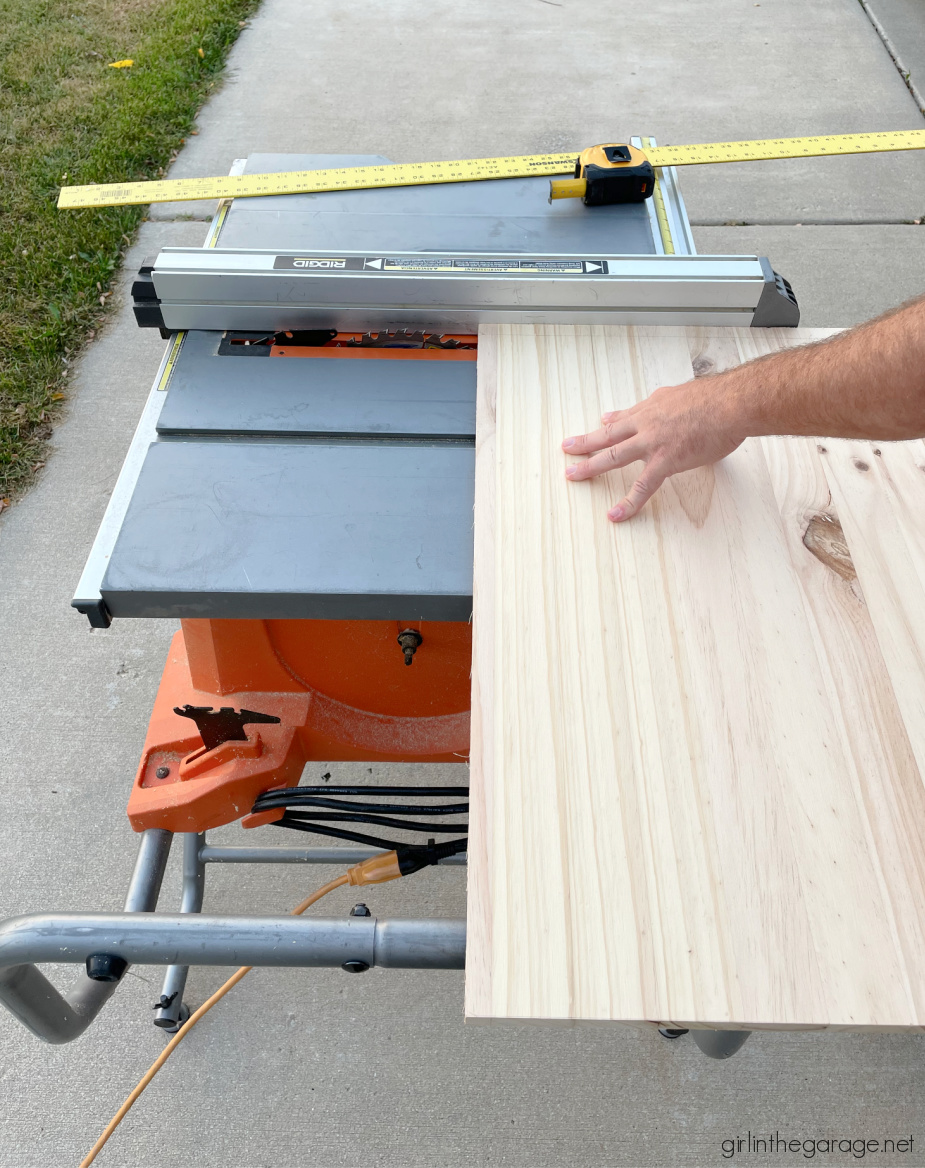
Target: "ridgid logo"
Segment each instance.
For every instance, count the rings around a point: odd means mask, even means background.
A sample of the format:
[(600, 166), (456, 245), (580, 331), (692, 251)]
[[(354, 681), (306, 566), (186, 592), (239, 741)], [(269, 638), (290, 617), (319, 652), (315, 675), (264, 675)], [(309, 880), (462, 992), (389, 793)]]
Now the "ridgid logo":
[(314, 258), (293, 258), (292, 263), (293, 268), (314, 269), (345, 269), (347, 265), (346, 259)]
[(287, 255), (275, 257), (273, 268), (277, 270), (290, 270), (294, 269), (318, 272), (325, 272), (349, 270), (362, 270), (365, 261), (363, 257), (338, 257), (318, 256), (313, 257)]

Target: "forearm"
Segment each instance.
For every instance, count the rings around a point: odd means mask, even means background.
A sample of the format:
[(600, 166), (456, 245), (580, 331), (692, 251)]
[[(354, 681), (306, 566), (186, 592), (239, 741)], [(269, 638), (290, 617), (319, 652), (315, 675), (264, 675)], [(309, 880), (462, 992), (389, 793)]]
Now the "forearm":
[(715, 387), (719, 412), (742, 437), (779, 434), (892, 440), (925, 437), (925, 297), (871, 322), (823, 342), (771, 355), (704, 381), (700, 388), (709, 393)]

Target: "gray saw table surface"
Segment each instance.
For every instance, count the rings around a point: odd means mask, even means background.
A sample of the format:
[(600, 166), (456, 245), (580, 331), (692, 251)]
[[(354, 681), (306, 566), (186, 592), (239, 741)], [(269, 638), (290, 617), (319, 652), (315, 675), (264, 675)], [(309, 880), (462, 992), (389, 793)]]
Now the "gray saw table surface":
[[(221, 333), (187, 333), (158, 409), (154, 437), (144, 459), (102, 580), (101, 593), (112, 616), (178, 617), (467, 620), (471, 614), (476, 363), (220, 355)], [(470, 251), (655, 254), (650, 214), (644, 204), (588, 209), (578, 200), (547, 201), (548, 179), (528, 178), (492, 182), (255, 198), (235, 201), (226, 215), (216, 246), (261, 249), (408, 251)], [(247, 173), (387, 162), (382, 157), (256, 154), (247, 161)]]

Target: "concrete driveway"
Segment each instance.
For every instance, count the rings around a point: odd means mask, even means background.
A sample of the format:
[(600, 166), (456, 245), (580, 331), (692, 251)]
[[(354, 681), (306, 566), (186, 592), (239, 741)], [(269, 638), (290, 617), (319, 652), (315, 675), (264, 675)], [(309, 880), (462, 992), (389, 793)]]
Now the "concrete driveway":
[[(912, 1153), (869, 1157), (876, 1165), (925, 1163), (925, 1050), (919, 1037), (833, 1034), (756, 1034), (728, 1064), (705, 1060), (691, 1043), (615, 1027), (463, 1026), (462, 974), (256, 970), (188, 1038), (100, 1157), (99, 1165), (246, 1168), (301, 1166), (664, 1166), (723, 1164), (722, 1140), (776, 1132), (789, 1138), (915, 1138)], [(398, 161), (568, 149), (640, 133), (675, 142), (922, 127), (925, 119), (866, 10), (857, 0), (648, 0), (430, 0), (267, 0), (233, 51), (227, 83), (201, 114), (200, 130), (177, 160), (173, 176), (226, 173), (231, 160), (258, 151), (382, 153)], [(40, 484), (0, 520), (0, 783), (5, 813), (0, 822), (0, 917), (42, 909), (120, 909), (136, 847), (123, 810), (172, 628), (170, 622), (124, 621), (95, 632), (67, 606), (163, 349), (157, 334), (136, 330), (123, 290), (113, 318), (79, 364), (72, 402)], [(702, 168), (681, 176), (700, 251), (767, 254), (795, 286), (807, 325), (848, 325), (925, 290), (925, 191), (925, 154), (908, 154)], [(71, 1047), (47, 1048), (0, 1012), (0, 1163), (7, 1168), (75, 1166), (164, 1043), (150, 1022), (160, 971), (138, 967), (88, 1034)], [(285, 912), (325, 876), (324, 870), (211, 868), (205, 903), (212, 912)], [(367, 895), (378, 915), (463, 915), (463, 871), (441, 868)], [(925, 90), (925, 0), (872, 0), (879, 21), (920, 92)], [(127, 266), (162, 245), (201, 243), (209, 208), (193, 205), (156, 207)], [(187, 997), (197, 1005), (225, 978), (220, 970), (196, 970)], [(740, 1153), (730, 1163), (806, 1164), (802, 1153)], [(355, 898), (342, 890), (325, 902), (324, 915), (346, 913)], [(162, 906), (178, 904), (176, 872), (165, 883)], [(818, 1155), (821, 1164), (856, 1163), (851, 1154)], [(243, 842), (239, 828), (214, 833), (216, 841)], [(312, 764), (347, 782), (353, 769)], [(284, 842), (263, 828), (254, 842)]]

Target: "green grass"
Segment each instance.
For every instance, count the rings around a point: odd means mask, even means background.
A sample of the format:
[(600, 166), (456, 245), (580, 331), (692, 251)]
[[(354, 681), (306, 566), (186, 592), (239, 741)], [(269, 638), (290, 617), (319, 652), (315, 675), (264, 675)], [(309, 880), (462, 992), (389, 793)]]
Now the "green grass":
[[(40, 465), (56, 414), (67, 395), (68, 367), (102, 320), (111, 283), (146, 208), (133, 207), (58, 212), (54, 204), (62, 184), (160, 178), (194, 124), (195, 114), (216, 83), (231, 45), (260, 0), (0, 0), (0, 509), (27, 485)], [(112, 69), (108, 63), (133, 58), (132, 68)]]

